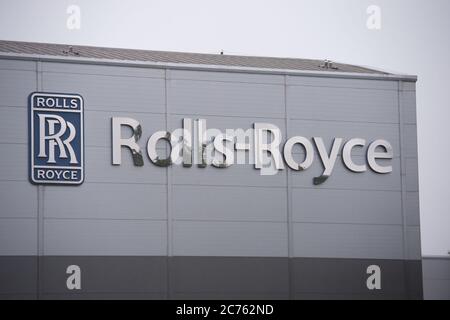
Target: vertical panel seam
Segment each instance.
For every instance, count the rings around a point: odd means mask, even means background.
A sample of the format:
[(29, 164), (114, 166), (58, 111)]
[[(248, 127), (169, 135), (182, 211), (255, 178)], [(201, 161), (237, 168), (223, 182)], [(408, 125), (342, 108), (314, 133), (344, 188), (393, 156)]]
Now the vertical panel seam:
[(403, 143), (404, 143), (403, 134), (404, 133), (403, 126), (403, 116), (402, 107), (403, 109), (402, 100), (403, 84), (401, 80), (397, 81), (398, 85), (398, 102), (399, 124), (399, 136), (400, 167), (401, 189), (401, 211), (402, 215), (403, 253), (404, 276), (405, 292), (408, 297), (410, 292), (408, 277), (409, 279), (409, 270), (407, 260), (409, 260), (408, 243), (406, 226), (405, 203), (405, 178), (406, 172), (404, 152)]
[(399, 134), (400, 146), (399, 144), (400, 152), (400, 167), (401, 189), (401, 203), (403, 231), (403, 255), (404, 259), (408, 259), (409, 254), (408, 251), (409, 248), (407, 238), (406, 221), (405, 206), (406, 184), (405, 186), (406, 168), (404, 152), (404, 145), (403, 147), (404, 142), (403, 117), (403, 113), (402, 94), (403, 90), (402, 85), (403, 85), (401, 81), (398, 81), (398, 101), (399, 123)]
[[(167, 241), (167, 261), (166, 259), (167, 267), (167, 298), (170, 299), (172, 298), (172, 273), (173, 239), (173, 232), (172, 209), (172, 171), (171, 166), (166, 167), (167, 189), (167, 199), (166, 197), (167, 205), (167, 233), (166, 237)], [(170, 78), (170, 70), (164, 68), (164, 73), (165, 113), (165, 123), (166, 131), (170, 130), (169, 129), (169, 113), (168, 90), (168, 80), (169, 82), (168, 75)], [(171, 148), (167, 149), (171, 151)], [(169, 158), (171, 155), (169, 152)]]
[[(41, 295), (43, 279), (42, 278), (42, 267), (43, 259), (41, 258), (44, 252), (43, 244), (44, 234), (43, 216), (44, 214), (44, 186), (38, 184), (37, 189), (38, 198), (37, 217), (37, 276), (37, 299), (40, 299)], [(42, 63), (39, 59), (36, 62), (36, 91), (43, 91), (42, 74)]]
[[(288, 278), (289, 296), (290, 300), (294, 298), (294, 288), (293, 286), (294, 282), (293, 275), (294, 277), (293, 266), (293, 235), (292, 212), (292, 206), (291, 181), (290, 177), (291, 173), (289, 169), (290, 168), (286, 168), (286, 185), (287, 217), (287, 233), (288, 255), (287, 259), (288, 265)], [(285, 126), (285, 130), (286, 138), (287, 140), (289, 133), (289, 115), (287, 103), (287, 75), (284, 75), (284, 82), (283, 86), (284, 90)]]

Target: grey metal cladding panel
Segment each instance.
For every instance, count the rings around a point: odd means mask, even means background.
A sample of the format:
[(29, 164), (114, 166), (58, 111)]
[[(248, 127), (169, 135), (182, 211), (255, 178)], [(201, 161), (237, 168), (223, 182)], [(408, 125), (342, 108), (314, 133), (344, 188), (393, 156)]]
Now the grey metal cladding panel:
[[(201, 119), (205, 119), (207, 129), (213, 128), (218, 129), (225, 133), (225, 129), (243, 129), (245, 130), (252, 129), (254, 123), (269, 123), (274, 125), (278, 127), (281, 131), (282, 136), (284, 139), (285, 131), (285, 119), (273, 118), (256, 118), (251, 116), (247, 117), (238, 117), (216, 116), (197, 114), (179, 114), (175, 115), (170, 115), (169, 122), (169, 129), (172, 130), (182, 127), (182, 118)], [(193, 130), (195, 129), (193, 125)]]
[(249, 73), (224, 72), (204, 71), (181, 70), (169, 70), (169, 79), (184, 80), (211, 81), (226, 82), (256, 83), (265, 84), (279, 84), (284, 85), (284, 75), (277, 75)]
[(286, 75), (286, 81), (287, 85), (306, 86), (325, 87), (348, 88), (368, 89), (379, 90), (392, 90), (397, 91), (398, 86), (397, 81), (387, 80), (359, 79), (350, 79), (340, 78), (322, 77), (302, 76)]
[(402, 81), (401, 86), (402, 91), (405, 92), (415, 92), (416, 90), (416, 82), (412, 82)]
[(424, 279), (424, 296), (425, 300), (450, 300), (450, 280)]
[[(321, 294), (325, 299), (327, 294), (350, 295), (354, 295), (352, 299), (373, 298), (387, 298), (392, 295), (398, 295), (398, 298), (405, 298), (413, 293), (414, 284), (421, 282), (421, 271), (417, 273), (417, 265), (421, 266), (419, 261), (405, 262), (401, 260), (359, 259), (341, 259), (319, 258), (293, 258), (291, 264), (291, 270), (295, 270), (292, 276), (292, 291), (305, 294), (317, 294), (319, 299)], [(366, 271), (369, 266), (374, 264), (379, 266), (382, 271), (381, 284), (381, 290), (369, 290), (366, 284), (368, 276)], [(414, 278), (410, 280), (406, 278), (408, 273), (412, 274)], [(408, 290), (405, 288), (408, 284)]]
[[(352, 138), (362, 138), (366, 140), (366, 146), (352, 149), (352, 155), (366, 155), (368, 145), (375, 140), (382, 139), (389, 141), (393, 148), (394, 152), (394, 157), (400, 156), (399, 128), (397, 124), (375, 123), (364, 123), (332, 121), (295, 120), (290, 120), (289, 125), (289, 137), (296, 136), (304, 136), (308, 138), (317, 137), (323, 137), (327, 150), (330, 150), (333, 143), (333, 138), (338, 137), (343, 139), (343, 144), (348, 140)], [(341, 154), (342, 146), (341, 147), (339, 154)], [(315, 150), (317, 155), (317, 150)]]
[(196, 221), (174, 221), (173, 230), (173, 245), (174, 255), (181, 256), (243, 256), (252, 257), (256, 256), (263, 257), (282, 257), (287, 256), (287, 224), (275, 222), (218, 222), (208, 221), (204, 222)]
[(9, 59), (1, 59), (0, 57), (0, 72), (3, 70), (15, 70), (36, 71), (36, 62), (34, 61), (19, 60)]
[(85, 105), (85, 110), (115, 111), (130, 112), (144, 112), (165, 113), (165, 84), (164, 79), (96, 75), (85, 74), (43, 73), (43, 90), (51, 92), (76, 93), (83, 96)]
[(403, 237), (402, 226), (388, 225), (337, 224), (328, 224), (294, 223), (293, 232), (294, 256), (299, 257), (350, 258), (389, 259), (403, 259)]
[(26, 108), (18, 108), (4, 107), (0, 106), (0, 143), (27, 143), (28, 132), (27, 128), (28, 120), (28, 113)]
[(416, 92), (414, 91), (405, 91), (401, 92), (401, 99), (402, 99), (401, 103), (403, 114), (403, 122), (405, 123), (412, 124), (416, 124), (417, 122), (416, 105)]
[(348, 88), (322, 87), (298, 86), (287, 86), (287, 100), (288, 112), (291, 118), (303, 119), (350, 121), (390, 123), (398, 123), (399, 119), (398, 108), (398, 91)]
[(405, 294), (401, 293), (395, 293), (385, 294), (373, 292), (367, 293), (366, 294), (356, 293), (300, 293), (295, 292), (293, 296), (293, 300), (324, 300), (331, 301), (338, 300), (336, 301), (349, 300), (405, 300)]
[(406, 234), (406, 239), (407, 243), (406, 247), (407, 249), (406, 256), (405, 258), (409, 260), (419, 260), (422, 258), (421, 249), (421, 240), (420, 227), (418, 226), (406, 226), (405, 230)]
[(152, 255), (159, 256), (168, 254), (166, 248), (167, 238), (167, 221), (118, 220), (74, 220), (46, 219), (44, 223), (44, 255), (124, 255), (131, 256)]
[(406, 157), (410, 157), (417, 158), (418, 156), (417, 130), (417, 125), (413, 124), (404, 124), (403, 127), (403, 138), (404, 156)]
[(449, 280), (450, 280), (450, 259), (438, 258), (423, 258), (422, 264), (424, 279)]
[(33, 255), (37, 253), (37, 219), (0, 219), (0, 255), (16, 255), (20, 256)]
[(285, 258), (235, 257), (172, 257), (171, 259), (173, 274), (173, 292), (192, 298), (199, 294), (206, 296), (210, 294), (214, 295), (229, 295), (232, 299), (236, 296), (247, 294), (254, 297), (262, 296), (267, 298), (271, 295), (284, 295), (288, 299), (289, 281), (289, 261)]
[(131, 67), (121, 66), (103, 65), (83, 64), (69, 63), (47, 62), (43, 62), (42, 65), (42, 70), (45, 72), (62, 73), (107, 75), (112, 76), (135, 77), (165, 78), (165, 71), (162, 69), (151, 68), (145, 67)]
[[(40, 258), (40, 265), (41, 277), (46, 280), (41, 283), (40, 293), (49, 294), (70, 294), (77, 295), (101, 293), (118, 294), (122, 294), (126, 298), (128, 294), (148, 292), (146, 293), (167, 292), (167, 258), (159, 256), (45, 256)], [(80, 267), (82, 274), (82, 282), (80, 290), (68, 291), (66, 284), (67, 275), (66, 270), (68, 265), (76, 265)]]
[[(378, 160), (379, 163), (385, 165), (391, 164), (393, 168), (393, 172), (386, 174), (377, 174), (368, 167), (366, 172), (359, 173), (355, 173), (348, 170), (343, 163), (342, 158), (338, 156), (331, 176), (322, 184), (314, 187), (318, 189), (323, 188), (333, 188), (359, 190), (372, 190), (397, 191), (401, 191), (400, 170), (400, 159), (396, 158), (383, 162)], [(320, 159), (315, 158), (311, 167), (304, 171), (292, 171), (291, 169), (289, 173), (292, 178), (292, 186), (297, 187), (302, 187), (311, 188), (313, 185), (313, 178), (321, 175), (324, 169)], [(354, 163), (362, 164), (366, 162), (365, 157), (353, 156)]]
[[(145, 152), (147, 140), (153, 133), (159, 130), (165, 130), (166, 126), (165, 120), (165, 116), (161, 114), (150, 114), (129, 112), (93, 111), (85, 111), (85, 140), (87, 146), (94, 146), (111, 147), (112, 141), (111, 117), (129, 117), (135, 119), (141, 124), (142, 130), (142, 136), (138, 143), (141, 147), (143, 152)], [(132, 133), (131, 129), (127, 126), (122, 126), (122, 137), (126, 138), (131, 137)]]
[(28, 182), (22, 181), (0, 181), (0, 218), (37, 218), (37, 203), (38, 199), (37, 194), (37, 188)]
[(85, 147), (85, 182), (120, 183), (149, 183), (163, 184), (167, 183), (166, 170), (165, 168), (157, 167), (151, 163), (145, 153), (145, 149), (142, 150), (144, 161), (144, 166), (138, 167), (133, 164), (131, 152), (124, 147), (122, 151), (122, 164), (114, 166), (111, 163), (111, 148), (95, 147)]
[(0, 144), (0, 180), (9, 180), (28, 181), (28, 146), (24, 144)]
[(80, 293), (76, 294), (72, 293), (68, 293), (60, 294), (62, 293), (52, 294), (44, 294), (40, 295), (39, 299), (42, 300), (163, 300), (167, 298), (167, 293), (144, 292), (146, 293), (132, 293), (128, 292), (126, 293), (102, 292), (100, 293)]
[(422, 261), (422, 266), (424, 282), (424, 295), (425, 299), (437, 299), (450, 300), (450, 259), (440, 258), (424, 258)]
[(194, 185), (211, 185), (234, 186), (257, 186), (280, 187), (286, 187), (286, 173), (281, 171), (274, 175), (261, 175), (261, 170), (254, 169), (254, 165), (248, 164), (236, 164), (226, 168), (216, 168), (208, 165), (206, 168), (199, 168), (194, 165), (190, 168), (185, 168), (179, 165), (172, 166), (173, 174), (172, 180), (173, 184)]
[(167, 187), (163, 185), (127, 184), (93, 184), (86, 183), (75, 188), (63, 188), (55, 186), (47, 186), (45, 189), (45, 208), (44, 217), (49, 218), (104, 219), (167, 219)]
[(9, 107), (18, 106), (23, 107), (27, 106), (29, 93), (36, 91), (36, 72), (32, 71), (16, 70), (0, 70), (0, 106), (5, 106)]
[(406, 191), (419, 191), (418, 162), (417, 158), (406, 158), (405, 161), (406, 166), (405, 168), (406, 174), (405, 178), (406, 182)]
[(225, 220), (234, 221), (287, 221), (287, 217), (286, 188), (274, 188), (258, 187), (254, 188), (248, 187), (203, 186), (183, 186), (177, 185), (173, 186), (172, 199), (172, 210), (175, 219), (188, 220), (202, 220), (221, 221)]
[(213, 115), (240, 116), (255, 116), (273, 118), (283, 118), (285, 109), (284, 104), (284, 87), (280, 85), (245, 83), (241, 83), (183, 80), (168, 80), (168, 97), (170, 113), (183, 114), (187, 113)]
[(420, 226), (420, 211), (419, 196), (419, 192), (406, 192), (405, 201), (405, 212), (404, 210), (406, 221), (406, 225), (411, 226)]
[(381, 224), (402, 225), (401, 202), (401, 193), (397, 191), (376, 191), (350, 190), (306, 188), (298, 189), (294, 188), (292, 191), (292, 213), (294, 222), (331, 223)]
[(35, 254), (34, 256), (0, 256), (0, 300), (7, 299), (22, 299), (19, 297), (26, 298), (24, 296), (28, 294), (33, 294), (34, 296), (27, 298), (30, 299), (36, 298), (37, 294), (38, 274), (38, 258)]

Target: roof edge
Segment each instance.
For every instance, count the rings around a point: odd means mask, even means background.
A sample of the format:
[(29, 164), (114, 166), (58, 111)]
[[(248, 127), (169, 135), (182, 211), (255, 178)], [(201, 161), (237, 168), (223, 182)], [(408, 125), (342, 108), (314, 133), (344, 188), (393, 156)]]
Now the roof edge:
[(31, 54), (16, 53), (0, 52), (0, 58), (15, 60), (29, 60), (38, 61), (61, 62), (108, 65), (159, 68), (164, 69), (169, 68), (173, 69), (229, 72), (289, 75), (342, 78), (359, 79), (386, 80), (399, 80), (409, 82), (417, 82), (417, 76), (413, 75), (391, 74), (358, 73), (346, 72), (338, 72), (301, 70), (283, 69), (262, 68), (235, 66), (213, 65), (195, 64), (173, 63), (144, 61), (109, 59), (88, 58), (86, 57), (62, 56)]

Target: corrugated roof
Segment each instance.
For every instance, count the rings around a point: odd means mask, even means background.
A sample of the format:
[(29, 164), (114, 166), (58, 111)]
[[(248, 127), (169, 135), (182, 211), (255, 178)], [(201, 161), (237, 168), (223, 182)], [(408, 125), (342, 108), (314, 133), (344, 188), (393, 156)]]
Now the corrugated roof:
[(62, 57), (66, 56), (77, 57), (114, 60), (180, 64), (188, 64), (241, 67), (272, 69), (315, 71), (340, 72), (372, 74), (389, 74), (381, 71), (353, 65), (337, 63), (332, 63), (332, 66), (326, 67), (327, 63), (323, 60), (302, 59), (294, 58), (265, 57), (253, 56), (243, 56), (223, 54), (212, 54), (177, 52), (145, 50), (112, 48), (74, 45), (10, 41), (6, 41), (0, 40), (0, 52), (9, 53), (55, 56)]

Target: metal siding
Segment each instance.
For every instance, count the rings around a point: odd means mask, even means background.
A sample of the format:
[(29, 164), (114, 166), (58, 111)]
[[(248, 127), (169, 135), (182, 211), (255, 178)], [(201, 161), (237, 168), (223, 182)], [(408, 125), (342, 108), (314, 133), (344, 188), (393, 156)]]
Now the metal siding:
[(0, 161), (0, 181), (4, 180), (11, 181), (11, 180), (18, 181), (28, 181), (28, 146), (25, 144), (1, 144)]
[(232, 116), (236, 117), (241, 116), (252, 117), (256, 115), (259, 117), (278, 118), (284, 118), (283, 91), (283, 86), (279, 85), (252, 83), (227, 82), (209, 81), (181, 80), (170, 79), (168, 83), (169, 89), (170, 112), (173, 114), (196, 114), (213, 115)]
[(290, 76), (287, 77), (286, 81), (288, 86), (300, 86), (315, 87), (322, 88), (320, 87), (347, 88), (359, 89), (382, 90), (390, 90), (397, 91), (397, 82), (390, 80), (376, 80), (354, 79), (338, 78), (316, 77)]
[(350, 88), (311, 86), (307, 86), (287, 85), (287, 98), (289, 114), (292, 119), (323, 120), (364, 122), (393, 123), (399, 123), (397, 92), (392, 90), (378, 90), (359, 88)]
[(4, 59), (0, 59), (0, 70), (18, 70), (31, 71), (35, 72), (36, 70), (36, 62), (32, 61), (20, 60)]
[(417, 162), (418, 153), (417, 134), (417, 125), (413, 124), (405, 124), (403, 125), (404, 131), (404, 149), (405, 147), (404, 153), (405, 157), (410, 158), (415, 158)]
[[(400, 175), (400, 162), (398, 158), (395, 158), (390, 161), (392, 164), (393, 172), (386, 174), (378, 174), (368, 168), (367, 172), (357, 173), (349, 171), (344, 165), (341, 157), (337, 157), (332, 175), (323, 184), (316, 186), (312, 185), (313, 178), (321, 175), (324, 169), (320, 160), (318, 159), (305, 171), (290, 172), (293, 187), (324, 189), (330, 188), (335, 189), (362, 190), (372, 190), (395, 191), (401, 190)], [(364, 157), (353, 156), (354, 162), (357, 163), (364, 163)], [(377, 214), (377, 210), (375, 207), (372, 214)]]
[(337, 258), (350, 258), (389, 259), (403, 259), (402, 230), (402, 226), (390, 225), (339, 224), (321, 223), (314, 224), (308, 223), (294, 223), (294, 253), (296, 257)]
[[(163, 70), (136, 68), (57, 63), (42, 63), (42, 78), (44, 91), (80, 93), (85, 99), (86, 140), (85, 157), (86, 182), (77, 188), (41, 187), (41, 226), (35, 218), (38, 214), (38, 188), (28, 183), (27, 118), (26, 107), (28, 94), (36, 90), (36, 73), (29, 62), (6, 62), (0, 60), (0, 148), (0, 193), (2, 204), (0, 219), (0, 254), (37, 254), (38, 229), (43, 240), (42, 251), (46, 255), (166, 255), (172, 252), (175, 256), (235, 256), (288, 257), (291, 244), (293, 257), (367, 258), (372, 259), (420, 259), (420, 245), (415, 103), (414, 87), (406, 83), (398, 93), (396, 81), (389, 81), (287, 76), (286, 99), (284, 93), (284, 76), (222, 72), (168, 70), (166, 81)], [(169, 170), (151, 164), (145, 152), (146, 141), (150, 134), (158, 130), (179, 128), (183, 117), (206, 118), (208, 128), (251, 128), (253, 122), (268, 122), (277, 125), (284, 135), (322, 136), (329, 147), (333, 136), (366, 138), (368, 142), (376, 138), (386, 138), (394, 146), (393, 172), (384, 176), (369, 170), (358, 175), (346, 169), (339, 155), (331, 177), (323, 185), (313, 186), (312, 178), (320, 175), (323, 169), (317, 154), (313, 166), (302, 173), (286, 169), (273, 176), (263, 176), (251, 165), (235, 165), (227, 169), (172, 166)], [(144, 167), (134, 167), (129, 150), (122, 150), (122, 166), (111, 166), (111, 116), (133, 117), (142, 123), (143, 135), (140, 141), (144, 159)], [(365, 163), (365, 153), (355, 150), (354, 162)], [(405, 158), (403, 171), (405, 181), (402, 186), (400, 150)], [(288, 191), (292, 191), (290, 206), (288, 200)], [(400, 125), (399, 106), (403, 117)], [(292, 239), (287, 235), (292, 227)]]
[[(199, 168), (195, 166), (191, 168), (185, 168), (181, 166), (173, 166), (173, 181), (174, 185), (212, 185), (235, 186), (286, 187), (286, 175), (281, 174), (271, 175), (261, 175), (259, 170), (255, 170), (252, 165), (236, 165), (226, 168), (217, 168), (209, 166), (205, 168)], [(208, 200), (213, 201), (213, 199)]]
[[(287, 214), (285, 188), (251, 187), (219, 186), (181, 185), (173, 185), (173, 205), (174, 219), (179, 220), (239, 221), (251, 221), (256, 222), (261, 221), (282, 222), (286, 222)], [(214, 199), (214, 201), (204, 201), (208, 199)]]
[(23, 256), (36, 255), (37, 251), (37, 224), (36, 219), (1, 218), (0, 221), (0, 256)]
[(133, 76), (117, 76), (97, 74), (84, 74), (43, 72), (43, 87), (44, 91), (53, 92), (66, 92), (70, 93), (75, 92), (83, 96), (85, 103), (85, 110), (88, 111), (94, 110), (99, 111), (140, 112), (165, 113), (164, 98), (164, 83), (163, 79), (159, 79)]
[(36, 90), (36, 72), (34, 71), (15, 70), (3, 69), (2, 70), (0, 66), (0, 98), (1, 96), (0, 106), (9, 107), (26, 107), (28, 100), (28, 95), (32, 92)]
[(0, 143), (14, 143), (23, 144), (27, 143), (28, 139), (28, 131), (24, 130), (24, 126), (17, 125), (18, 121), (23, 121), (28, 119), (27, 116), (28, 115), (26, 107), (4, 107), (0, 106)]
[(402, 91), (401, 94), (402, 103), (403, 115), (403, 120), (405, 124), (416, 124), (417, 122), (416, 105), (416, 92), (414, 91)]
[(404, 258), (408, 260), (420, 260), (422, 256), (421, 249), (421, 240), (420, 227), (418, 226), (407, 226), (405, 227), (406, 231), (407, 251), (405, 252), (405, 256)]
[(0, 181), (0, 202), (1, 206), (0, 215), (0, 219), (5, 218), (37, 218), (37, 194), (36, 187), (32, 185), (27, 181)]
[(406, 224), (412, 226), (420, 226), (420, 213), (419, 196), (419, 192), (406, 192), (405, 203)]
[[(402, 223), (400, 193), (396, 191), (377, 191), (355, 190), (325, 189), (316, 189), (312, 187), (310, 188), (293, 188), (293, 222), (300, 222), (323, 223), (343, 223), (366, 224), (401, 225)], [(373, 214), (375, 209), (378, 214)]]
[(85, 182), (102, 183), (120, 183), (165, 184), (167, 180), (165, 169), (151, 165), (143, 152), (143, 157), (145, 157), (144, 166), (140, 167), (137, 167), (133, 165), (131, 154), (128, 150), (123, 150), (122, 155), (122, 164), (119, 166), (113, 166), (111, 163), (111, 148), (93, 147), (85, 147)]
[[(100, 183), (85, 183), (77, 188), (75, 193), (73, 189), (61, 188), (57, 186), (47, 186), (45, 192), (45, 211), (44, 215), (47, 220), (52, 218), (61, 219), (93, 219), (148, 220), (157, 219), (162, 220), (166, 219), (167, 196), (165, 185), (155, 185)], [(74, 203), (78, 205), (70, 205)]]
[[(297, 136), (304, 136), (308, 138), (317, 137), (322, 137), (327, 150), (330, 151), (333, 144), (333, 138), (338, 137), (343, 139), (339, 155), (342, 153), (342, 145), (352, 138), (361, 138), (366, 140), (366, 146), (354, 148), (352, 155), (366, 157), (367, 149), (371, 142), (378, 139), (384, 139), (390, 142), (394, 151), (394, 157), (399, 157), (399, 141), (398, 124), (358, 122), (333, 121), (299, 120), (289, 120), (289, 132), (288, 137)], [(316, 161), (320, 160), (316, 147), (315, 149)]]
[(406, 158), (405, 161), (406, 164), (405, 169), (406, 191), (411, 192), (417, 192), (419, 187), (418, 166), (418, 162), (417, 158)]
[(164, 79), (164, 70), (160, 69), (119, 66), (96, 65), (88, 64), (68, 63), (46, 62), (42, 65), (42, 72), (69, 74), (94, 75), (117, 76), (123, 77), (154, 78)]
[(276, 222), (227, 222), (205, 221), (174, 221), (174, 255), (179, 256), (236, 256), (259, 257), (283, 257), (287, 256), (287, 224)]
[[(285, 120), (283, 119), (275, 118), (243, 116), (213, 116), (206, 114), (202, 114), (187, 113), (183, 114), (171, 114), (169, 117), (169, 129), (171, 130), (181, 128), (183, 118), (200, 119), (205, 119), (207, 129), (213, 128), (218, 129), (223, 131), (226, 129), (243, 129), (245, 130), (253, 128), (253, 124), (257, 122), (262, 123), (270, 123), (276, 125), (281, 131), (283, 134), (285, 131)], [(250, 138), (253, 139), (253, 136)]]
[(424, 298), (430, 300), (450, 300), (450, 259), (445, 257), (440, 258), (436, 258), (432, 257), (428, 258), (425, 257), (422, 261), (423, 266)]
[(60, 220), (53, 219), (44, 221), (44, 255), (60, 255), (87, 256), (94, 255), (98, 256), (109, 255), (141, 256), (142, 255), (157, 256), (166, 255), (166, 221), (120, 220), (112, 220), (68, 219)]
[[(93, 111), (85, 111), (85, 140), (86, 146), (111, 148), (112, 130), (111, 125), (111, 117), (127, 117), (135, 119), (141, 124), (142, 130), (142, 136), (138, 143), (142, 150), (143, 156), (147, 157), (146, 152), (146, 146), (148, 137), (155, 132), (159, 130), (165, 130), (164, 114), (138, 113), (121, 111), (123, 112)], [(123, 126), (122, 129), (122, 137), (130, 137), (132, 133), (130, 128)], [(123, 148), (122, 157), (127, 156), (127, 153), (130, 153), (129, 149)]]
[(170, 70), (170, 79), (177, 80), (207, 81), (220, 82), (242, 83), (265, 84), (273, 84), (284, 85), (284, 77), (281, 75), (255, 74), (247, 73), (214, 72), (214, 71), (205, 72), (201, 71), (183, 70)]

